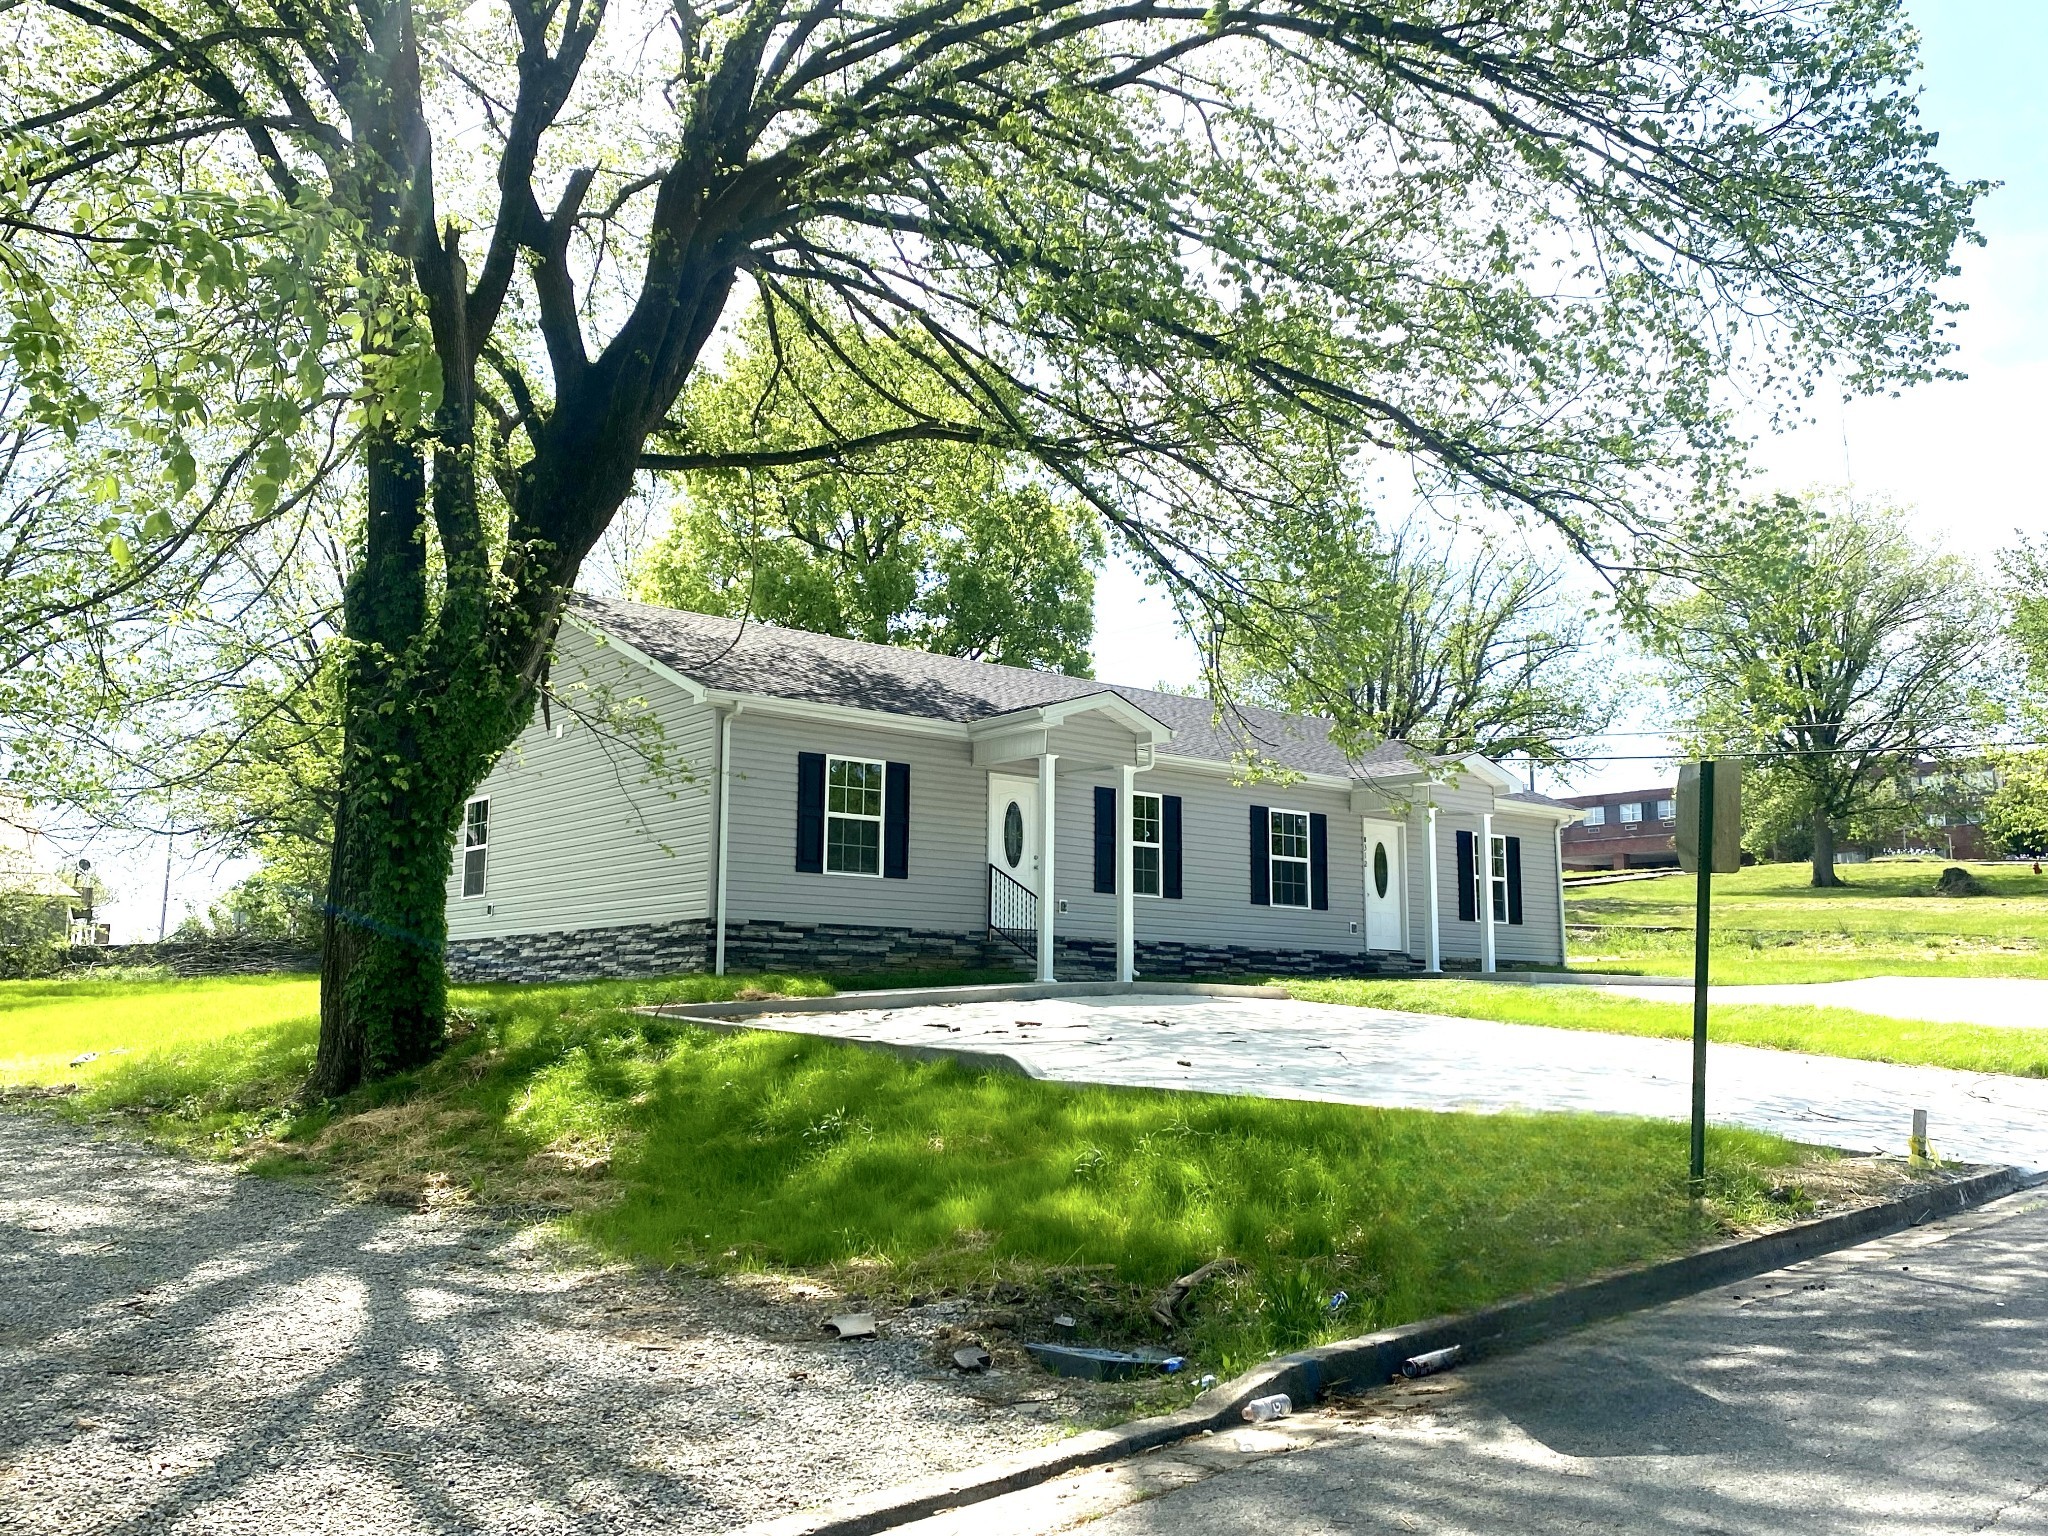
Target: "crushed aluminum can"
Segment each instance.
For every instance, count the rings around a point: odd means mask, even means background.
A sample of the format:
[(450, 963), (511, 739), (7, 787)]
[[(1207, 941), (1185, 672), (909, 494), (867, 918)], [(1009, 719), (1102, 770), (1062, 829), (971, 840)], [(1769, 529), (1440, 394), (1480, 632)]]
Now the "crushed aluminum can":
[(1417, 1355), (1402, 1362), (1399, 1373), (1404, 1379), (1414, 1380), (1436, 1374), (1451, 1368), (1459, 1362), (1463, 1352), (1463, 1345), (1455, 1345)]

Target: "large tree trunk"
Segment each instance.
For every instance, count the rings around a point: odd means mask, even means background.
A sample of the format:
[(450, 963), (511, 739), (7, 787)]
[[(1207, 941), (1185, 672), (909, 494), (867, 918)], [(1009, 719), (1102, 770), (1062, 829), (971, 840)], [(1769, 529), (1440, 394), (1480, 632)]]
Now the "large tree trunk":
[(1835, 835), (1827, 813), (1816, 811), (1812, 822), (1811, 886), (1819, 888), (1839, 887), (1842, 883), (1835, 873)]
[[(422, 1064), (438, 1050), (446, 1027), (446, 888), (464, 802), (523, 723), (531, 695), (518, 668), (508, 670), (484, 610), (491, 573), (479, 558), (445, 563), (441, 601), (430, 608), (424, 533), (427, 490), (424, 462), (416, 444), (386, 435), (368, 446), (367, 523), (361, 559), (343, 599), (343, 753), (323, 940), (321, 1040), (310, 1087), (321, 1094), (343, 1094), (374, 1078)], [(474, 497), (474, 480), (445, 470), (437, 456), (434, 496)]]

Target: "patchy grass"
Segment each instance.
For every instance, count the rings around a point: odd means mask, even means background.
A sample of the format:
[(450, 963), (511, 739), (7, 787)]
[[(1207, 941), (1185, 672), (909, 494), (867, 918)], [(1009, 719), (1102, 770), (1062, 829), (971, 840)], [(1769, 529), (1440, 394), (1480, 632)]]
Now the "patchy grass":
[[(285, 993), (250, 987), (222, 995), (270, 1001), (240, 1020), (215, 999), (211, 1030), (159, 1041), (151, 1017), (187, 1018), (184, 997), (213, 983), (156, 983), (157, 1012), (135, 1007), (113, 1063), (27, 1067), (22, 1080), (77, 1087), (63, 1113), (130, 1117), (160, 1139), (276, 1172), (318, 1173), (408, 1204), (465, 1203), (555, 1217), (563, 1230), (605, 1254), (711, 1271), (801, 1269), (871, 1297), (955, 1288), (1009, 1308), (993, 1325), (1035, 1337), (1055, 1310), (1077, 1311), (1100, 1337), (1158, 1338), (1145, 1308), (1173, 1277), (1221, 1255), (1243, 1267), (1197, 1294), (1175, 1344), (1223, 1372), (1275, 1351), (1490, 1300), (1662, 1255), (1809, 1209), (1841, 1165), (1830, 1156), (1745, 1130), (1714, 1130), (1710, 1200), (1697, 1206), (1685, 1194), (1685, 1129), (1678, 1124), (1593, 1116), (1475, 1116), (1053, 1084), (901, 1059), (832, 1042), (773, 1033), (719, 1034), (624, 1011), (630, 1003), (704, 993), (707, 977), (675, 982), (458, 989), (458, 1037), (434, 1065), (332, 1104), (297, 1100), (315, 1034), (304, 991), (289, 1018)], [(799, 978), (728, 978), (726, 991), (824, 989)]]
[[(1817, 1005), (1710, 1005), (1709, 1029), (1712, 1040), (1848, 1058), (2048, 1078), (2048, 1030), (1918, 1022)], [(1439, 980), (1385, 980), (1281, 981), (1302, 999), (1569, 1029), (1668, 1038), (1691, 1038), (1693, 1012), (1689, 1001), (1669, 1003), (1605, 995), (1597, 987), (1521, 985)]]
[[(1713, 963), (1715, 980), (1727, 983), (1837, 980), (1888, 974), (1932, 974), (2048, 977), (2048, 875), (2036, 876), (2026, 864), (1964, 864), (1984, 886), (1985, 895), (1958, 898), (1935, 895), (1935, 881), (1951, 860), (1889, 859), (1840, 867), (1844, 888), (1815, 890), (1805, 865), (1760, 865), (1715, 878)], [(1572, 968), (1650, 974), (1689, 974), (1692, 965), (1693, 877), (1675, 874), (1664, 878), (1566, 890)]]

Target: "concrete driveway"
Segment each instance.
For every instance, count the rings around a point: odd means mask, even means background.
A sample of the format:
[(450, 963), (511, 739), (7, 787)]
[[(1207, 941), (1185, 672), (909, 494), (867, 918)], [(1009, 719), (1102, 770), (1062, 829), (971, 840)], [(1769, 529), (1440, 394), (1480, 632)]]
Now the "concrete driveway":
[[(747, 1025), (838, 1038), (1002, 1054), (1045, 1079), (1446, 1110), (1574, 1110), (1682, 1119), (1690, 1114), (1690, 1043), (1285, 1000), (1134, 994), (1112, 997), (970, 1003), (834, 1013), (766, 1015)], [(1710, 1113), (1716, 1121), (1743, 1124), (1818, 1144), (1903, 1155), (1914, 1107), (1928, 1109), (1936, 1154), (1955, 1160), (2048, 1168), (2048, 1081), (1845, 1060), (1736, 1046), (1712, 1046), (1709, 1065)]]
[[(1832, 982), (1711, 986), (1709, 996), (1713, 1004), (1785, 1004), (1836, 1007), (1910, 1020), (2003, 1027), (2048, 1028), (2048, 979), (2018, 978), (1917, 976), (1867, 978)], [(1614, 985), (1601, 985), (1599, 995), (1623, 995), (1659, 1002), (1691, 1004), (1693, 987)]]
[(1284, 1420), (1281, 1432), (1230, 1432), (905, 1528), (903, 1536), (1027, 1536), (1079, 1528), (1094, 1536), (1182, 1536), (1399, 1532), (1449, 1536), (1546, 1536), (1598, 1532), (1738, 1536), (1933, 1536), (2048, 1530), (2048, 1200), (2030, 1192), (1955, 1219), (1820, 1258), (1333, 1411)]

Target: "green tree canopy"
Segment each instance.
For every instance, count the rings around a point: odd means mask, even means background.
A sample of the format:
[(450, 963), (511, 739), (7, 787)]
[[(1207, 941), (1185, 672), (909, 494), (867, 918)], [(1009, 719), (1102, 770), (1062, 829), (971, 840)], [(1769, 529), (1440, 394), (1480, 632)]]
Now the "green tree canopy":
[[(1936, 295), (1981, 187), (1951, 180), (1915, 114), (1914, 39), (1896, 0), (1272, 0), (1265, 4), (889, 3), (851, 11), (823, 0), (646, 6), (591, 0), (19, 0), (0, 47), (0, 296), (14, 409), (63, 440), (62, 463), (106, 466), (28, 519), (64, 518), (0, 601), (14, 649), (106, 649), (104, 615), (177, 573), (143, 608), (204, 600), (220, 563), (340, 466), (361, 492), (337, 661), (343, 730), (317, 1084), (339, 1090), (432, 1053), (445, 1015), (443, 887), (462, 801), (534, 709), (565, 600), (585, 559), (644, 475), (789, 465), (789, 452), (699, 444), (672, 412), (737, 294), (749, 288), (822, 343), (848, 324), (894, 339), (945, 407), (910, 406), (920, 435), (1026, 451), (1187, 604), (1229, 606), (1219, 566), (1243, 548), (1317, 537), (1292, 479), (1299, 453), (1387, 460), (1439, 491), (1549, 521), (1590, 554), (1620, 547), (1665, 493), (1722, 486), (1740, 461), (1735, 400), (1795, 402), (1816, 370), (1869, 390), (1930, 377), (1947, 351)], [(66, 591), (62, 552), (97, 545), (107, 560)], [(810, 457), (846, 452), (822, 421)]]
[(1396, 738), (1427, 752), (1525, 757), (1552, 764), (1569, 762), (1585, 741), (1612, 723), (1627, 692), (1590, 640), (1584, 607), (1569, 600), (1561, 571), (1529, 552), (1494, 540), (1475, 540), (1461, 553), (1418, 521), (1384, 537), (1354, 510), (1332, 518), (1325, 536), (1289, 557), (1264, 561), (1245, 580), (1255, 601), (1222, 638), (1223, 671), (1238, 696), (1334, 720), (1340, 738), (1361, 747)]
[[(684, 394), (677, 413), (695, 443), (757, 458), (787, 450), (796, 462), (693, 472), (672, 527), (649, 554), (637, 578), (637, 594), (646, 600), (704, 612), (751, 616), (806, 630), (1084, 676), (1091, 673), (1094, 568), (1105, 552), (1095, 513), (1072, 497), (1051, 495), (1031, 459), (1014, 448), (926, 437), (918, 424), (949, 409), (934, 379), (897, 343), (873, 339), (848, 326), (816, 339), (758, 309), (749, 316), (738, 355), (718, 373), (701, 375)], [(807, 454), (822, 428), (832, 440), (864, 445), (821, 460)]]
[(1835, 886), (1834, 842), (1849, 827), (1911, 814), (1914, 759), (1969, 742), (1980, 718), (1982, 669), (1995, 625), (1981, 583), (1966, 562), (1917, 544), (1896, 509), (1834, 496), (1781, 496), (1692, 521), (1680, 572), (1638, 616), (1648, 645), (1663, 659), (1680, 737), (1700, 755), (1740, 754), (1749, 758), (1747, 833), (1767, 846), (1794, 820), (1810, 829), (1813, 885)]

